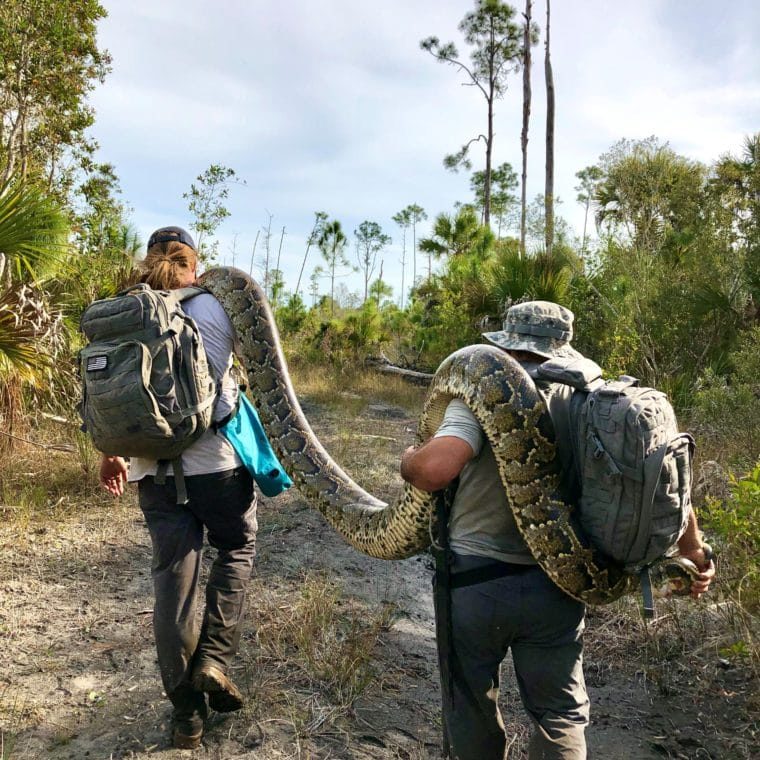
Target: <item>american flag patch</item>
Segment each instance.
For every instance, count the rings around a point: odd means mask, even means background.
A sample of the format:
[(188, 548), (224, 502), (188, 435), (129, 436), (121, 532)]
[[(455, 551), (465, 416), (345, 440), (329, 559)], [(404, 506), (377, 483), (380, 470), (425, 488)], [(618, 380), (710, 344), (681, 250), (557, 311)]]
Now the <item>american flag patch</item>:
[(107, 356), (103, 355), (98, 356), (92, 356), (88, 357), (86, 367), (86, 371), (90, 372), (93, 371), (97, 371), (105, 369), (107, 365)]

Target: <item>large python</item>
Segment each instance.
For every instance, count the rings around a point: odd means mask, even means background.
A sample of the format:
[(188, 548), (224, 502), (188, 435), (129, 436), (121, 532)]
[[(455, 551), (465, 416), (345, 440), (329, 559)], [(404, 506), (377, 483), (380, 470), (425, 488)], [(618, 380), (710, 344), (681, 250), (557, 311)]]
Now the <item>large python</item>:
[[(545, 406), (531, 379), (514, 359), (496, 347), (480, 345), (460, 349), (445, 360), (435, 375), (420, 419), (417, 435), (418, 444), (430, 437), (439, 426), (450, 399), (461, 398), (478, 418), (492, 447), (517, 526), (538, 564), (559, 587), (574, 598), (589, 604), (606, 604), (637, 588), (639, 579), (610, 564), (584, 541), (573, 520), (572, 509), (557, 496), (558, 466), (551, 423)], [(390, 506), (364, 491), (335, 463), (317, 439), (303, 413), (291, 385), (275, 322), (263, 290), (251, 277), (236, 268), (220, 267), (208, 271), (197, 282), (218, 299), (234, 326), (251, 393), (274, 450), (299, 489), (348, 543), (363, 553), (383, 559), (403, 559), (429, 548), (434, 509), (433, 495), (406, 484), (402, 499)], [(652, 570), (655, 587), (671, 583), (684, 591), (697, 568), (686, 560), (665, 562)]]

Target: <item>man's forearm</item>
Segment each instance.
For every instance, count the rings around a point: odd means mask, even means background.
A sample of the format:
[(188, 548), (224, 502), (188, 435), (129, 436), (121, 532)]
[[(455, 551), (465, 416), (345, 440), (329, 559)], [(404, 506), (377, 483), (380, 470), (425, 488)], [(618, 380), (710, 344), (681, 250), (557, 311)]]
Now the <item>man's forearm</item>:
[(679, 549), (683, 555), (690, 552), (701, 548), (703, 544), (701, 533), (699, 530), (695, 513), (692, 508), (690, 513), (686, 529), (678, 541)]
[(459, 438), (450, 435), (431, 439), (422, 446), (408, 448), (402, 456), (400, 470), (402, 478), (419, 489), (431, 492), (444, 488), (458, 476), (464, 466), (473, 457), (473, 449), (468, 443)]

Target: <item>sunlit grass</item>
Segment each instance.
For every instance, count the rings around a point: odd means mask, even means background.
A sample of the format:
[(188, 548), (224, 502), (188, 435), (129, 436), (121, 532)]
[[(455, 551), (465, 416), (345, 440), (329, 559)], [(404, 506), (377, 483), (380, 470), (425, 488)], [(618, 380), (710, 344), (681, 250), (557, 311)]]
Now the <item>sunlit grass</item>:
[(413, 414), (418, 413), (425, 397), (426, 389), (412, 384), (400, 378), (384, 374), (365, 368), (358, 368), (351, 371), (324, 365), (310, 365), (294, 362), (290, 369), (291, 378), (299, 398), (330, 407), (340, 407), (347, 411), (357, 413), (369, 403), (382, 403), (399, 407)]

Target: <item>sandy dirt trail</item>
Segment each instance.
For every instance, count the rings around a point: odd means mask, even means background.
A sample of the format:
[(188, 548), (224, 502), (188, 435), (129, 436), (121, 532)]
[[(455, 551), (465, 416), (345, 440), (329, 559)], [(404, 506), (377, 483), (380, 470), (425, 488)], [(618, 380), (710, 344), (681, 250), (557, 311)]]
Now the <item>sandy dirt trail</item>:
[[(52, 511), (50, 520), (0, 524), (0, 724), (4, 759), (212, 758), (219, 760), (286, 758), (440, 758), (439, 691), (433, 629), (429, 560), (423, 556), (399, 562), (374, 561), (349, 548), (296, 492), (260, 502), (258, 556), (247, 602), (247, 626), (233, 674), (250, 701), (245, 710), (228, 716), (212, 715), (201, 749), (193, 752), (170, 749), (168, 738), (169, 703), (162, 697), (153, 648), (149, 539), (132, 491), (117, 504), (91, 490), (86, 508)], [(592, 723), (588, 733), (589, 757), (613, 760), (669, 758), (751, 758), (758, 749), (756, 716), (751, 713), (752, 676), (737, 664), (720, 662), (709, 651), (668, 660), (670, 629), (643, 635), (630, 603), (627, 609), (592, 611), (588, 620), (586, 672), (592, 703)], [(262, 645), (264, 629), (296, 608), (316, 581), (318, 588), (336, 587), (334, 608), (360, 622), (387, 615), (373, 640), (368, 683), (344, 699), (305, 667), (292, 645), (281, 658)], [(365, 406), (347, 431), (340, 414), (313, 406), (308, 412), (322, 440), (351, 473), (367, 474), (372, 484), (399, 484), (396, 472), (399, 453), (413, 440), (414, 420), (407, 411)], [(504, 668), (502, 702), (511, 741), (508, 758), (524, 758), (528, 729), (508, 666)], [(644, 650), (656, 637), (661, 660), (645, 662)], [(32, 480), (52, 464), (38, 458), (25, 475)], [(712, 625), (706, 612), (701, 626)]]

